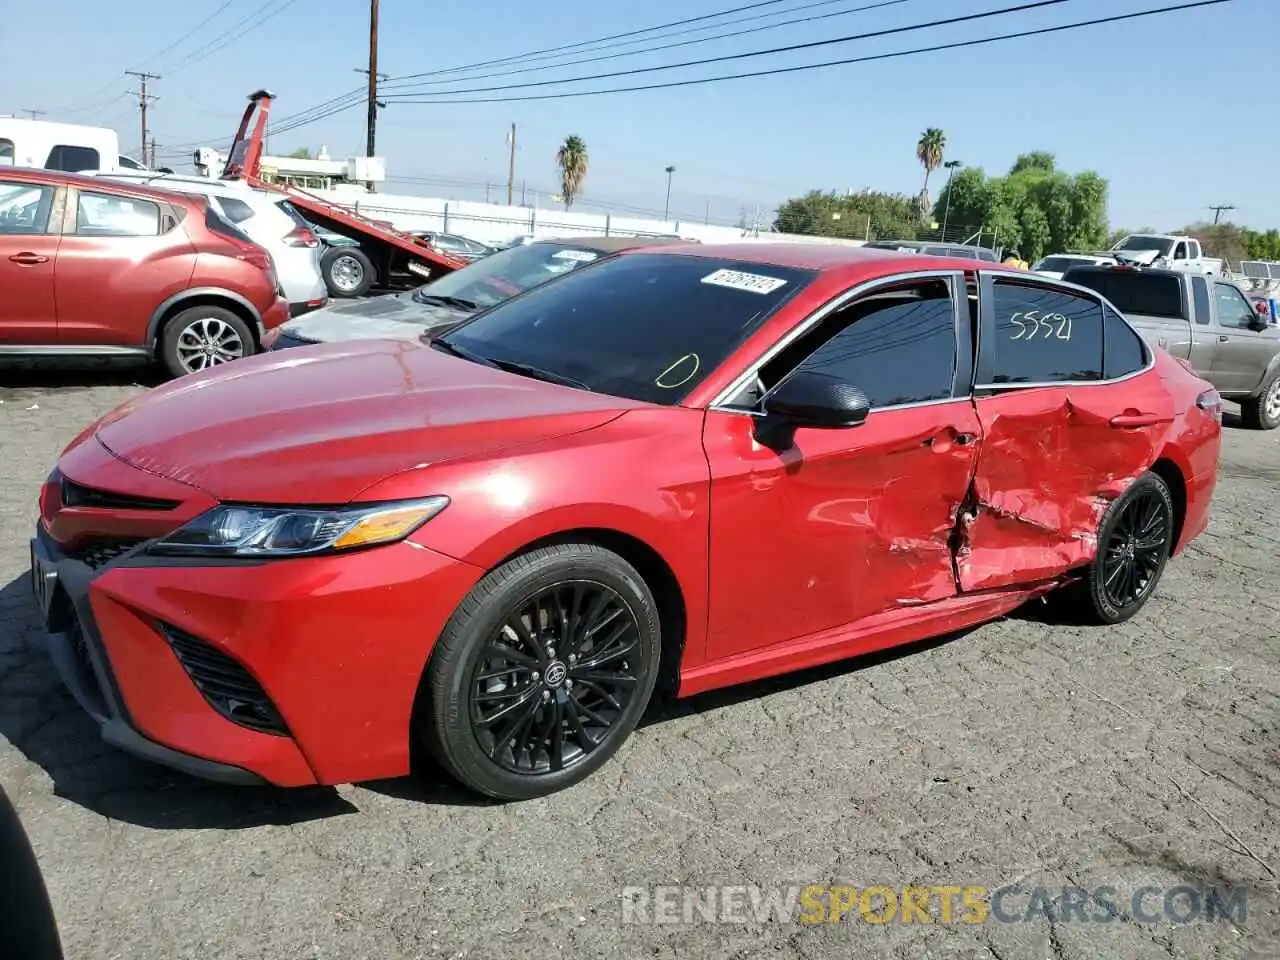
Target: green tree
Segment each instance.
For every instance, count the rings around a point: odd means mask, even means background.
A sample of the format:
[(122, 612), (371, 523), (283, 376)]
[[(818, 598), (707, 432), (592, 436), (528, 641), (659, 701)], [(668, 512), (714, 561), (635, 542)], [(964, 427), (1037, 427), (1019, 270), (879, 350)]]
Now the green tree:
[(924, 169), (924, 181), (919, 197), (919, 212), (921, 220), (928, 211), (929, 207), (928, 183), (930, 176), (943, 162), (946, 144), (946, 136), (943, 130), (936, 128), (927, 128), (921, 135), (916, 145), (916, 157)]
[(869, 191), (843, 195), (832, 192), (812, 191), (802, 197), (789, 199), (779, 206), (773, 227), (777, 232), (857, 239), (914, 239), (917, 224), (914, 201), (906, 196)]
[(1203, 222), (1197, 222), (1174, 232), (1194, 237), (1201, 242), (1205, 256), (1223, 259), (1233, 263), (1253, 258), (1250, 251), (1251, 241), (1257, 235), (1252, 231), (1229, 222), (1214, 224)]
[(561, 177), (562, 195), (566, 212), (570, 207), (580, 192), (587, 175), (589, 159), (585, 140), (575, 135), (569, 135), (556, 153), (556, 161)]
[(987, 177), (981, 168), (968, 168), (957, 174), (942, 192), (933, 211), (937, 220), (950, 199), (950, 222), (980, 225), (997, 246), (1016, 247), (1025, 259), (1035, 260), (1051, 252), (1098, 249), (1106, 243), (1108, 227), (1106, 218), (1107, 182), (1091, 170), (1073, 176), (1057, 169), (1052, 154), (1036, 152), (1020, 155), (1005, 177)]
[(287, 155), (289, 158), (306, 160), (313, 159), (310, 149), (305, 147), (301, 147), (294, 150)]

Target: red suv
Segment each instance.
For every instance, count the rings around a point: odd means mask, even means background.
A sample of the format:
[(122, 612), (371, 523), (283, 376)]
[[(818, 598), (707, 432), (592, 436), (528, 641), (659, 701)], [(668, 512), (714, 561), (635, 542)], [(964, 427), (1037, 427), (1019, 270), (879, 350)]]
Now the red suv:
[(172, 375), (177, 376), (256, 353), (264, 333), (288, 319), (288, 303), (282, 297), (270, 254), (210, 208), (203, 198), (52, 171), (11, 169), (0, 172), (0, 307), (0, 355), (140, 355), (160, 359)]

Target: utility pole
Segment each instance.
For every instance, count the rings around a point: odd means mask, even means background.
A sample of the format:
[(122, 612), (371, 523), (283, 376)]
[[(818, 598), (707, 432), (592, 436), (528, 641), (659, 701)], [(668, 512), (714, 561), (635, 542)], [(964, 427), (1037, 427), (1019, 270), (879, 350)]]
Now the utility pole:
[(156, 165), (157, 151), (157, 146), (156, 139), (153, 134), (150, 140), (149, 161), (147, 164), (151, 169), (155, 169)]
[[(367, 114), (367, 133), (366, 156), (371, 159), (375, 156), (378, 101), (378, 24), (379, 4), (378, 0), (370, 0), (370, 27), (368, 76), (369, 80)], [(375, 191), (375, 184), (371, 180), (365, 184), (370, 192)]]
[(666, 200), (664, 208), (664, 222), (669, 220), (669, 211), (672, 176), (675, 170), (674, 166), (669, 165), (665, 169), (667, 176), (667, 181)]
[(951, 203), (951, 187), (955, 172), (960, 167), (964, 164), (958, 160), (952, 160), (946, 162), (943, 166), (949, 170), (948, 180), (946, 188), (947, 194), (947, 200), (944, 211), (944, 218), (940, 240), (945, 243), (947, 239), (946, 235), (947, 225), (949, 217), (949, 211)]
[(163, 78), (159, 75), (143, 71), (125, 71), (125, 75), (137, 77), (141, 83), (138, 93), (141, 124), (141, 134), (139, 159), (145, 164), (147, 147), (149, 140), (149, 131), (147, 115), (149, 103), (153, 102), (159, 98), (147, 93), (147, 84), (149, 80), (158, 80)]
[(1219, 224), (1222, 212), (1234, 210), (1234, 206), (1229, 204), (1222, 205), (1214, 205), (1207, 208), (1213, 210), (1215, 214), (1213, 223), (1217, 225)]
[(35, 109), (27, 108), (20, 111), (29, 114), (31, 119), (35, 120), (46, 114), (46, 111)]
[[(512, 207), (513, 201), (516, 145), (516, 124), (512, 121), (509, 134), (509, 171), (507, 189), (507, 205)], [(524, 191), (522, 186), (522, 197)]]

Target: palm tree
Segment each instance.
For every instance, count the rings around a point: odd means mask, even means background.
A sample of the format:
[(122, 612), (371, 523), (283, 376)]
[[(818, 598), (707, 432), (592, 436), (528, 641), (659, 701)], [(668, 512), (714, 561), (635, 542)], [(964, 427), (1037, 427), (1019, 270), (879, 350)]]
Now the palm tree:
[(566, 211), (570, 208), (573, 201), (580, 192), (588, 171), (589, 160), (585, 140), (575, 135), (569, 135), (556, 153), (556, 162), (561, 172), (562, 194)]
[(946, 143), (946, 136), (943, 130), (936, 128), (928, 128), (921, 135), (916, 146), (916, 156), (925, 171), (923, 188), (920, 195), (919, 202), (922, 207), (928, 207), (928, 180), (933, 171), (942, 165)]

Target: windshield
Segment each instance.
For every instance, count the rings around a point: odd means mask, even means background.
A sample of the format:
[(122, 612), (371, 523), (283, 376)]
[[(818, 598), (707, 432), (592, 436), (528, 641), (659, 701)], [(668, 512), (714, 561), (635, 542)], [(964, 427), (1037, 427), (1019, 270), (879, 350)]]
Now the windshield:
[(1133, 235), (1124, 239), (1115, 249), (1137, 252), (1144, 251), (1157, 251), (1163, 256), (1168, 256), (1172, 250), (1174, 241), (1168, 238), (1143, 235)]
[(509, 363), (527, 364), (563, 379), (577, 380), (593, 391), (664, 405), (678, 404), (779, 307), (812, 279), (813, 272), (778, 266), (664, 253), (621, 255), (502, 304), (442, 337), (445, 343), (478, 356)]
[(606, 255), (581, 245), (545, 243), (508, 248), (448, 274), (414, 291), (413, 300), (429, 304), (435, 298), (465, 301), (480, 308), (496, 305), (517, 294), (600, 258)]
[(1074, 267), (1095, 263), (1092, 259), (1060, 256), (1049, 256), (1039, 262), (1034, 269), (1053, 272), (1063, 272)]

